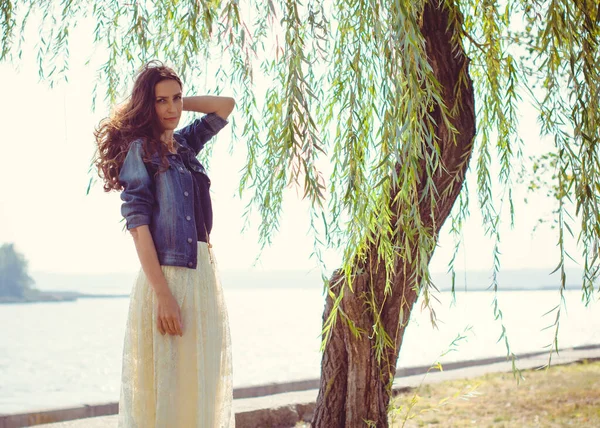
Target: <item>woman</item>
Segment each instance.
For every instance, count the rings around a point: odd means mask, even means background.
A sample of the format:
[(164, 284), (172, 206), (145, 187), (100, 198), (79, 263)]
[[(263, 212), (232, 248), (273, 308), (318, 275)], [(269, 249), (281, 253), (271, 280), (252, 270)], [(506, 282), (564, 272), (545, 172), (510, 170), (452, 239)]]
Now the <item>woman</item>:
[[(133, 238), (141, 266), (140, 272), (132, 290), (124, 344), (118, 427), (160, 428), (233, 427), (231, 349), (227, 314), (209, 236), (212, 228), (212, 210), (209, 190), (211, 182), (196, 156), (206, 143), (225, 126), (235, 104), (233, 98), (216, 96), (183, 97), (181, 80), (173, 70), (153, 60), (142, 68), (136, 78), (131, 96), (112, 116), (102, 121), (94, 134), (99, 148), (96, 163), (106, 191), (121, 191), (122, 213)], [(175, 132), (183, 109), (206, 114), (185, 127)]]

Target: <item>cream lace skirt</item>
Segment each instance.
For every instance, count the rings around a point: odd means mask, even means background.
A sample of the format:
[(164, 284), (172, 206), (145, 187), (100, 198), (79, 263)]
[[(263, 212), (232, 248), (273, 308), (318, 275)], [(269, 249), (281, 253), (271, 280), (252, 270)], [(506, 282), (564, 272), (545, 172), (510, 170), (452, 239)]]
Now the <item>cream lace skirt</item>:
[(195, 270), (181, 267), (161, 266), (171, 290), (181, 309), (183, 325), (183, 336), (161, 335), (156, 326), (156, 300), (154, 292), (141, 269), (131, 293), (129, 311), (124, 343), (121, 388), (119, 406), (119, 428), (233, 428), (235, 423), (232, 407), (232, 371), (230, 338), (227, 312), (213, 251), (203, 242), (198, 242), (198, 264)]

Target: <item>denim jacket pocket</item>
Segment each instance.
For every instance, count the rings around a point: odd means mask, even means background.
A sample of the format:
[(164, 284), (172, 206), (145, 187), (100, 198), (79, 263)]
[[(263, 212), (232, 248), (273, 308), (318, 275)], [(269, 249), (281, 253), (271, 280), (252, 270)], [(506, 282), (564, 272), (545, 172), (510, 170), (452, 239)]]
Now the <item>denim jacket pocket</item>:
[(173, 167), (167, 156), (167, 164), (163, 165), (159, 154), (153, 154), (150, 158), (148, 162), (146, 162), (149, 172), (151, 172), (152, 177), (154, 177), (160, 172), (158, 171), (164, 172), (168, 171), (168, 170)]
[(201, 173), (207, 176), (208, 178), (208, 176), (207, 172), (204, 167), (199, 161), (193, 154), (194, 153), (189, 153), (186, 160), (185, 161), (189, 169), (197, 173)]

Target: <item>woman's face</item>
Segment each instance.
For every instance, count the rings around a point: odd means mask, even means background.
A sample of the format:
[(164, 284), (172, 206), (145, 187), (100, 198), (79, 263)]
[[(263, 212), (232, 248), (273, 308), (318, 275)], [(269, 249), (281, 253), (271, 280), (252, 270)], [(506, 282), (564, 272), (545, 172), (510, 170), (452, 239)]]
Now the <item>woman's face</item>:
[(182, 89), (177, 81), (173, 80), (164, 80), (155, 85), (155, 109), (157, 118), (163, 131), (171, 131), (175, 130), (179, 122), (183, 108)]

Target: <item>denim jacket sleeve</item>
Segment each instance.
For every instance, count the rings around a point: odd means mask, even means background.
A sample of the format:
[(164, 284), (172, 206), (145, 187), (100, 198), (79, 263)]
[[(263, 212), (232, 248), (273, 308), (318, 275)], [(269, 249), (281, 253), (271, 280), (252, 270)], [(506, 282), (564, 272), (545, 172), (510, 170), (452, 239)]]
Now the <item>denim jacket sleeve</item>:
[(143, 146), (141, 140), (137, 140), (131, 144), (119, 174), (119, 180), (123, 186), (123, 190), (120, 196), (123, 201), (121, 208), (121, 212), (126, 221), (127, 230), (143, 225), (148, 225), (151, 223), (152, 211), (155, 199), (153, 192), (153, 181), (149, 174), (143, 161)]
[(197, 156), (206, 143), (223, 128), (228, 124), (228, 121), (222, 118), (218, 115), (214, 113), (209, 113), (200, 118), (195, 120), (187, 126), (175, 132), (185, 138), (186, 142), (194, 151)]

